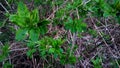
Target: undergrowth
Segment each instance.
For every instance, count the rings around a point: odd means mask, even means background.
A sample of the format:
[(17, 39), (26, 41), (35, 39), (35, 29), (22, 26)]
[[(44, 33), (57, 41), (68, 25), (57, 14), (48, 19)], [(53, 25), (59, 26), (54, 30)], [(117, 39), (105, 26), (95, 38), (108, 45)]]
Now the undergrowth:
[[(88, 67), (99, 68), (104, 68), (104, 62), (106, 54), (101, 54), (105, 52), (99, 49), (105, 49), (103, 48), (107, 46), (108, 52), (113, 55), (109, 58), (111, 64), (107, 65), (109, 66), (110, 65), (114, 68), (118, 68), (120, 67), (120, 63), (119, 61), (120, 57), (119, 53), (119, 47), (118, 49), (116, 45), (114, 39), (110, 33), (110, 31), (104, 31), (106, 30), (110, 30), (106, 27), (110, 25), (107, 25), (113, 23), (119, 25), (120, 20), (119, 12), (120, 14), (120, 1), (118, 0), (88, 0), (65, 0), (67, 1), (62, 0), (58, 1), (56, 0), (50, 1), (52, 0), (30, 0), (26, 1), (22, 0), (21, 1), (17, 0), (5, 0), (0, 2), (2, 9), (2, 11), (0, 7), (0, 10), (5, 17), (5, 19), (1, 20), (0, 21), (0, 31), (1, 29), (0, 34), (1, 35), (0, 40), (0, 61), (2, 64), (1, 66), (4, 68), (16, 68), (17, 66), (15, 67), (14, 63), (10, 63), (14, 60), (11, 57), (11, 56), (14, 50), (15, 52), (22, 53), (19, 51), (23, 51), (25, 56), (31, 60), (33, 64), (31, 68), (57, 68), (61, 66), (62, 67), (68, 68), (72, 67), (75, 68), (79, 67), (84, 68)], [(2, 32), (3, 28), (7, 28), (11, 33), (12, 34), (14, 39), (9, 39), (6, 34), (8, 32)], [(20, 49), (16, 49), (12, 48), (11, 42), (19, 43), (21, 48)], [(116, 53), (118, 57), (114, 56), (114, 52), (112, 52), (111, 44), (116, 47), (114, 50), (118, 50)], [(78, 39), (81, 39), (86, 40), (86, 43), (81, 42), (78, 42)], [(84, 60), (88, 58), (90, 58), (88, 63)], [(96, 42), (97, 38), (99, 40), (100, 37), (101, 42)], [(80, 49), (78, 48), (84, 44), (83, 48)], [(92, 38), (96, 38), (96, 40), (91, 39), (91, 40), (88, 39), (92, 37)], [(106, 29), (100, 30), (98, 29), (102, 29), (102, 27)], [(88, 36), (85, 37), (85, 35), (90, 35), (90, 37)], [(94, 55), (91, 59), (91, 54)], [(78, 62), (80, 65), (76, 66)], [(37, 60), (42, 60), (43, 61), (39, 61)], [(81, 50), (81, 52), (77, 51)], [(85, 54), (85, 56), (82, 55)]]

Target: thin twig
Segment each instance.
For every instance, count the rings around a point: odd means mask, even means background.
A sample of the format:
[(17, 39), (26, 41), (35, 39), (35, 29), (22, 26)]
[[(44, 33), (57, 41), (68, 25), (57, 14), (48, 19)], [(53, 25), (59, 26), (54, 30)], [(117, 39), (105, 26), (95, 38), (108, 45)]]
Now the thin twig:
[(5, 0), (6, 3), (9, 7), (11, 10), (11, 7), (9, 3)]
[(1, 4), (3, 3), (0, 3), (1, 7), (8, 13), (10, 12)]
[(70, 56), (71, 56), (73, 49), (75, 46), (76, 37), (76, 33), (73, 33), (73, 36), (71, 36), (72, 42), (72, 46), (70, 52)]
[(9, 51), (11, 52), (16, 51), (21, 51), (29, 49), (27, 48), (21, 48), (17, 49), (13, 49)]

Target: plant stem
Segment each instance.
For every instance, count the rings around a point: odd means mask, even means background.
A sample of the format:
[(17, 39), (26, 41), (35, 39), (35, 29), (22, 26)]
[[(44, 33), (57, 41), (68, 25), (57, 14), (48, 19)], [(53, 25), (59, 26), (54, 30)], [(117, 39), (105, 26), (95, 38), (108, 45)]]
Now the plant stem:
[(72, 41), (72, 46), (70, 52), (70, 57), (75, 46), (76, 37), (76, 33), (73, 33), (73, 36), (71, 37)]

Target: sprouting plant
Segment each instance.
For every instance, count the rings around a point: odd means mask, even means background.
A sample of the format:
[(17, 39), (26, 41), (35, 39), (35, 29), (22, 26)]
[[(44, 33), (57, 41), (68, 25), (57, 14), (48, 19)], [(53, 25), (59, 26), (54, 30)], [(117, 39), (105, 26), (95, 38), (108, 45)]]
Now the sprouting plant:
[(0, 47), (0, 62), (4, 62), (3, 67), (4, 68), (13, 68), (13, 66), (8, 62), (6, 62), (8, 61), (4, 59), (7, 59), (8, 56), (10, 51), (9, 49), (9, 45), (6, 43), (5, 45)]
[(61, 54), (62, 56), (63, 52), (63, 48), (62, 50), (61, 46), (64, 42), (64, 40), (60, 39), (54, 39), (50, 37), (46, 37), (42, 38), (42, 39), (38, 41), (38, 46), (39, 44), (38, 49), (40, 53), (40, 56), (44, 57), (44, 58), (50, 55), (53, 55), (55, 59), (59, 58)]
[(0, 48), (0, 62), (4, 61), (7, 57), (9, 53), (9, 46), (7, 44), (1, 47)]
[(74, 54), (74, 49), (71, 54), (70, 51), (71, 53), (71, 48), (67, 48), (69, 49), (66, 49), (66, 53), (65, 51), (63, 56), (62, 54), (60, 57), (60, 63), (64, 65), (67, 64), (71, 64), (71, 65), (75, 63), (76, 63), (77, 59), (76, 61), (76, 56)]
[(32, 58), (33, 53), (37, 52), (36, 51), (35, 46), (35, 41), (36, 43), (39, 39), (39, 36), (42, 35), (44, 35), (47, 31), (47, 24), (50, 23), (46, 20), (44, 20), (40, 21), (39, 18), (39, 13), (38, 9), (35, 9), (31, 11), (29, 11), (25, 4), (24, 4), (21, 2), (19, 2), (18, 5), (17, 13), (13, 14), (10, 14), (9, 19), (9, 20), (18, 26), (19, 26), (19, 28), (16, 32), (15, 40), (16, 39), (18, 41), (25, 41), (23, 40), (28, 39), (28, 42), (26, 42), (29, 49), (27, 53), (28, 56)]
[(102, 59), (98, 57), (95, 59), (91, 60), (94, 66), (94, 68), (102, 68), (101, 62), (102, 64)]
[(38, 41), (37, 45), (38, 43), (38, 49), (41, 57), (45, 59), (47, 57), (51, 58), (49, 57), (53, 56), (53, 59), (57, 61), (60, 60), (58, 61), (62, 64), (72, 64), (76, 62), (76, 57), (73, 55), (75, 54), (69, 55), (70, 51), (69, 47), (65, 52), (63, 48), (62, 49), (62, 44), (64, 44), (65, 40), (60, 38), (56, 39), (54, 39), (50, 37), (45, 37), (43, 38), (39, 41)]
[(4, 63), (3, 68), (13, 68), (13, 64), (12, 66), (9, 62), (5, 62), (7, 63)]
[(20, 41), (26, 39), (28, 33), (29, 37), (29, 39), (32, 41), (37, 41), (39, 37), (39, 34), (45, 34), (47, 30), (47, 25), (49, 22), (45, 20), (41, 21), (39, 19), (39, 13), (37, 9), (35, 9), (30, 12), (26, 6), (26, 5), (21, 2), (19, 2), (18, 5), (17, 13), (13, 14), (10, 14), (9, 19), (9, 20), (20, 27), (21, 28), (17, 30), (16, 35), (16, 40)]
[(72, 20), (72, 18), (68, 18), (68, 20), (69, 21), (65, 22), (65, 26), (66, 30), (69, 30), (73, 33), (79, 32), (80, 33), (85, 31), (86, 29), (86, 24), (81, 20), (83, 19), (80, 19), (76, 20), (78, 19)]

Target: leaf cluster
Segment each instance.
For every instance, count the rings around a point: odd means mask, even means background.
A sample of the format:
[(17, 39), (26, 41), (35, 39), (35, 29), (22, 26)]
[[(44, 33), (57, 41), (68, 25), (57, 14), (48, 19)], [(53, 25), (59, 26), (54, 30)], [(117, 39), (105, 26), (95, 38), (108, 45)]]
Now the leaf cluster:
[(17, 13), (15, 14), (10, 14), (9, 19), (9, 20), (21, 28), (17, 30), (16, 35), (16, 40), (20, 41), (25, 39), (27, 34), (29, 35), (29, 39), (32, 41), (37, 41), (39, 37), (39, 34), (45, 34), (47, 30), (47, 25), (49, 22), (45, 20), (41, 21), (39, 19), (39, 13), (37, 9), (35, 9), (30, 12), (26, 6), (26, 5), (21, 2), (19, 2), (18, 5)]

